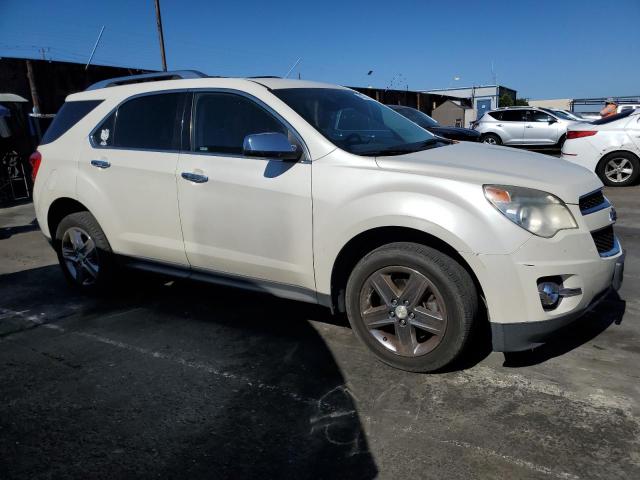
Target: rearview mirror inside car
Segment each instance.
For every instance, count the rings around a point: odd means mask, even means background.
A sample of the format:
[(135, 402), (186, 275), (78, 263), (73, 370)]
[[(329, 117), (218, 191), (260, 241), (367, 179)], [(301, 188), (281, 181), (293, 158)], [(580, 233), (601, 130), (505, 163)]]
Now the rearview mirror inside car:
[(296, 161), (300, 158), (302, 153), (296, 146), (291, 144), (286, 135), (278, 132), (265, 132), (267, 133), (250, 134), (245, 137), (243, 143), (243, 153), (247, 156), (270, 158), (285, 161)]

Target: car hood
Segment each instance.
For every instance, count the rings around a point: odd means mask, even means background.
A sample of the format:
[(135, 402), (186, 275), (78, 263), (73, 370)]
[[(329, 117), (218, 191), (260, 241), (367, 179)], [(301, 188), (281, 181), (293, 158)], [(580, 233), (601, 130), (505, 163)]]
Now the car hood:
[(398, 156), (377, 157), (376, 161), (379, 167), (383, 169), (444, 178), (478, 184), (494, 184), (511, 185), (532, 188), (552, 193), (567, 203), (577, 204), (580, 196), (602, 187), (602, 183), (593, 172), (563, 159), (541, 154), (505, 147), (474, 143), (463, 142), (459, 143)]
[(452, 135), (479, 137), (480, 133), (474, 130), (459, 127), (443, 126), (435, 126), (428, 129), (434, 133), (443, 135), (447, 134)]

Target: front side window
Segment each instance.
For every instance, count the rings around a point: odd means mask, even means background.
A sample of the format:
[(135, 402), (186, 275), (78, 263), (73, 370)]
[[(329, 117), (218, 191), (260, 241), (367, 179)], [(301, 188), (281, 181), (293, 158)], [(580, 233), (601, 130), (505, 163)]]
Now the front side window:
[(113, 147), (127, 149), (138, 149), (162, 151), (173, 151), (180, 150), (181, 122), (183, 104), (185, 93), (163, 93), (137, 97), (127, 101), (118, 107), (117, 111), (105, 119), (92, 135), (93, 145), (99, 147)]
[(541, 111), (536, 110), (533, 110), (529, 111), (529, 121), (534, 122), (543, 122), (547, 123), (553, 119), (551, 116)]
[(276, 118), (252, 100), (240, 95), (214, 92), (216, 93), (199, 93), (195, 95), (194, 106), (193, 150), (199, 152), (218, 153), (236, 155), (242, 155), (244, 139), (247, 135), (265, 133), (281, 133), (288, 136), (291, 143), (300, 147), (292, 133)]
[(403, 108), (405, 109), (397, 110), (401, 114), (423, 128), (437, 127), (438, 123), (428, 115), (416, 109), (410, 108)]
[(277, 89), (272, 92), (295, 111), (320, 133), (335, 145), (351, 153), (362, 155), (393, 155), (417, 151), (436, 146), (441, 142), (428, 132), (395, 111), (360, 93), (345, 89), (323, 88), (296, 88), (294, 89)]

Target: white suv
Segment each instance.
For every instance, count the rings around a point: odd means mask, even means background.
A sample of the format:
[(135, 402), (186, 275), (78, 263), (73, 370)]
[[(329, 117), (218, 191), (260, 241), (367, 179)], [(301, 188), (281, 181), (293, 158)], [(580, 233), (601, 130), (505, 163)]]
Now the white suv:
[(562, 112), (536, 107), (504, 107), (485, 113), (475, 124), (474, 129), (481, 133), (481, 142), (495, 145), (526, 146), (556, 146), (561, 147), (566, 137), (567, 127), (579, 123)]
[(555, 158), (473, 143), (455, 143), (436, 137), (380, 103), (347, 88), (311, 82), (271, 78), (208, 78), (193, 71), (114, 79), (69, 96), (32, 159), (36, 176), (34, 198), (39, 226), (54, 246), (67, 279), (82, 290), (102, 290), (126, 266), (267, 292), (290, 299), (318, 303), (347, 314), (355, 333), (380, 359), (396, 367), (413, 371), (431, 371), (446, 366), (462, 353), (474, 329), (489, 319), (495, 351), (515, 351), (542, 344), (552, 332), (576, 319), (622, 280), (623, 252), (613, 232), (614, 211), (601, 192), (602, 182), (590, 171)]

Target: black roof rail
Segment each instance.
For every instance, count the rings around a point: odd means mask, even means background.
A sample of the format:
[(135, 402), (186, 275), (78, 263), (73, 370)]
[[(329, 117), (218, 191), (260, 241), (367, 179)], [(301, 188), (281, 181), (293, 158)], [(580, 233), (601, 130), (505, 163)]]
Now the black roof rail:
[(157, 72), (135, 75), (113, 78), (100, 81), (89, 86), (86, 90), (92, 90), (110, 87), (114, 86), (153, 81), (184, 79), (205, 78), (208, 76), (201, 72), (194, 70), (178, 70), (180, 71)]
[(270, 78), (279, 79), (283, 77), (278, 76), (262, 75), (260, 76), (255, 76), (247, 77), (245, 78), (252, 79), (268, 79)]

